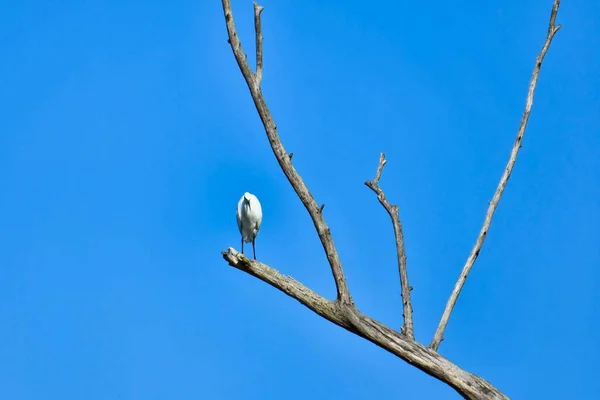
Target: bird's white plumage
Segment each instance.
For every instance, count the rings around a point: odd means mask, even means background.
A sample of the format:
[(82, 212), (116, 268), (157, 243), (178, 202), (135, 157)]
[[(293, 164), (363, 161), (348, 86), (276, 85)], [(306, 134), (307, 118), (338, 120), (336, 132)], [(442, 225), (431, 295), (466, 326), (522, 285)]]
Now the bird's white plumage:
[(262, 210), (261, 205), (257, 197), (251, 193), (245, 192), (238, 202), (236, 216), (239, 230), (242, 236), (242, 240), (247, 243), (253, 242), (258, 234), (262, 221)]

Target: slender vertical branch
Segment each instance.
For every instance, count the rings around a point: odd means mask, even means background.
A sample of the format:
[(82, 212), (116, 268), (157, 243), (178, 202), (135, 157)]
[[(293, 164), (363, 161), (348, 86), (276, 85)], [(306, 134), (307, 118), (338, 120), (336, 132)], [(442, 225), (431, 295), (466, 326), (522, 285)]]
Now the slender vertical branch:
[(379, 186), (379, 181), (384, 167), (387, 162), (384, 153), (381, 153), (375, 178), (370, 181), (366, 181), (365, 185), (375, 192), (379, 201), (386, 210), (391, 218), (394, 230), (398, 262), (398, 266), (401, 286), (401, 294), (403, 301), (403, 309), (404, 325), (401, 331), (414, 341), (414, 334), (411, 299), (411, 293), (412, 287), (409, 286), (404, 241), (402, 226), (399, 215), (399, 207), (396, 205), (391, 205), (388, 201), (383, 190)]
[(255, 77), (258, 85), (260, 86), (262, 78), (263, 72), (262, 42), (261, 14), (264, 8), (255, 2), (253, 3), (254, 11), (255, 34), (256, 40), (256, 70)]
[[(291, 158), (286, 151), (280, 139), (277, 128), (260, 88), (258, 77), (254, 75), (248, 63), (236, 30), (230, 0), (222, 0), (222, 3), (230, 45), (238, 65), (246, 82), (252, 98), (264, 128), (273, 152), (282, 170), (296, 193), (309, 213), (327, 257), (336, 284), (337, 298), (343, 305), (354, 306), (349, 292), (339, 256), (331, 235), (330, 229), (326, 223), (320, 207), (310, 192), (303, 179), (292, 164)], [(259, 18), (259, 22), (255, 25), (256, 35), (260, 37), (260, 14), (262, 7), (255, 6), (255, 21)], [(257, 39), (257, 51), (263, 46), (258, 46), (262, 41)], [(262, 48), (259, 56), (262, 61)]]
[(469, 274), (479, 254), (491, 225), (492, 219), (504, 190), (512, 172), (519, 151), (522, 146), (522, 142), (532, 108), (535, 90), (543, 60), (555, 35), (561, 27), (555, 25), (557, 15), (560, 3), (560, 0), (555, 0), (551, 13), (548, 31), (543, 47), (537, 57), (529, 86), (525, 107), (515, 141), (512, 148), (509, 159), (502, 176), (487, 210), (484, 221), (476, 241), (462, 270), (448, 301), (436, 331), (429, 347), (436, 351), (443, 339), (444, 332), (454, 307)]

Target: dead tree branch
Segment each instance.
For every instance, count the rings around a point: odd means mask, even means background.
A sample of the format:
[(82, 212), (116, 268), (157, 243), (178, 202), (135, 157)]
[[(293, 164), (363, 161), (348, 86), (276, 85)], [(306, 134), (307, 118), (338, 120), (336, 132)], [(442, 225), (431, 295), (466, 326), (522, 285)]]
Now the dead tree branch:
[(468, 373), (446, 359), (439, 354), (393, 330), (381, 323), (360, 313), (355, 307), (345, 307), (338, 302), (326, 299), (294, 279), (283, 275), (273, 268), (267, 265), (246, 257), (232, 248), (222, 252), (224, 258), (230, 265), (259, 279), (293, 298), (322, 317), (339, 326), (369, 341), (393, 354), (430, 375), (448, 384), (466, 399), (507, 400), (508, 398), (488, 382), (478, 376)]
[(561, 25), (555, 26), (560, 0), (555, 0), (551, 13), (548, 30), (544, 45), (537, 57), (529, 86), (525, 107), (515, 141), (512, 148), (509, 159), (502, 176), (488, 207), (483, 224), (481, 228), (475, 244), (472, 249), (450, 296), (432, 341), (429, 347), (436, 351), (443, 339), (443, 335), (456, 302), (464, 286), (467, 278), (478, 256), (489, 231), (493, 216), (496, 210), (514, 166), (520, 149), (531, 111), (536, 87), (542, 62), (555, 35), (561, 27)]
[[(249, 89), (250, 93), (263, 125), (274, 154), (285, 175), (310, 215), (329, 262), (336, 285), (337, 299), (345, 304), (352, 304), (352, 300), (349, 292), (339, 256), (331, 235), (330, 229), (326, 223), (319, 206), (301, 177), (295, 169), (279, 137), (275, 123), (261, 91), (259, 77), (252, 72), (236, 31), (230, 0), (222, 0), (222, 3), (230, 45), (233, 51), (235, 58)], [(257, 37), (262, 33), (258, 30), (261, 26), (260, 19), (262, 7), (255, 6), (255, 25)], [(257, 58), (260, 57), (262, 67), (262, 39), (255, 42), (261, 47), (257, 52)]]
[(390, 204), (385, 195), (384, 191), (380, 188), (379, 183), (384, 166), (387, 162), (384, 153), (381, 153), (375, 178), (370, 181), (366, 181), (365, 185), (375, 192), (379, 201), (388, 213), (392, 221), (395, 237), (399, 272), (401, 287), (401, 294), (403, 301), (403, 311), (404, 325), (401, 331), (414, 341), (414, 334), (412, 310), (411, 297), (411, 288), (408, 281), (407, 265), (402, 225), (399, 216), (399, 206)]
[(502, 392), (480, 377), (463, 370), (436, 352), (449, 316), (460, 291), (483, 243), (493, 215), (515, 162), (531, 109), (535, 87), (542, 61), (553, 37), (560, 27), (554, 26), (560, 0), (555, 0), (545, 44), (537, 60), (529, 90), (525, 111), (509, 162), (492, 201), (479, 237), (447, 306), (434, 340), (429, 348), (415, 341), (412, 320), (412, 311), (406, 266), (406, 259), (398, 207), (390, 205), (378, 184), (386, 161), (382, 153), (375, 178), (364, 183), (378, 195), (378, 199), (391, 216), (395, 231), (404, 310), (404, 335), (361, 313), (353, 303), (339, 257), (328, 226), (323, 216), (323, 205), (319, 206), (301, 177), (292, 164), (292, 153), (287, 153), (279, 137), (276, 126), (261, 90), (263, 57), (262, 48), (261, 17), (262, 7), (254, 2), (254, 16), (256, 40), (256, 73), (252, 72), (236, 31), (230, 0), (221, 0), (230, 44), (237, 63), (245, 80), (274, 154), (285, 175), (310, 215), (327, 257), (336, 284), (337, 298), (333, 302), (321, 296), (292, 278), (283, 275), (273, 268), (254, 260), (250, 260), (232, 248), (221, 253), (228, 264), (265, 282), (298, 301), (322, 317), (388, 351), (428, 374), (446, 383), (467, 399), (509, 399)]

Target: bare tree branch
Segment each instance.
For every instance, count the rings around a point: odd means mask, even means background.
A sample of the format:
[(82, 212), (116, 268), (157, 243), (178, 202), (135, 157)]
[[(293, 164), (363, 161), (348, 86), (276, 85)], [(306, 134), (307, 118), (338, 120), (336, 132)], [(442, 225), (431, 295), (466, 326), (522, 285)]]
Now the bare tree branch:
[(258, 85), (260, 86), (262, 78), (263, 72), (262, 43), (262, 39), (261, 17), (260, 17), (264, 7), (260, 6), (255, 2), (253, 3), (254, 11), (255, 34), (256, 40), (256, 80)]
[(509, 399), (488, 382), (477, 375), (466, 372), (437, 353), (393, 330), (381, 323), (360, 313), (355, 307), (350, 307), (335, 301), (333, 302), (321, 296), (294, 279), (283, 275), (273, 268), (254, 260), (249, 259), (234, 249), (230, 248), (222, 253), (224, 258), (230, 265), (259, 279), (293, 298), (322, 317), (343, 328), (369, 341), (393, 354), (430, 375), (446, 383), (452, 387), (465, 398), (469, 399), (504, 400)]
[(492, 219), (510, 176), (514, 167), (519, 150), (522, 145), (522, 141), (531, 111), (535, 90), (543, 60), (555, 35), (561, 27), (561, 25), (555, 26), (560, 0), (555, 0), (551, 13), (547, 35), (544, 45), (537, 57), (529, 86), (525, 107), (515, 141), (512, 148), (509, 159), (502, 176), (487, 210), (484, 221), (474, 246), (462, 270), (448, 301), (432, 341), (429, 347), (436, 351), (443, 339), (444, 332), (451, 314), (468, 276), (479, 254), (491, 225)]
[(359, 312), (351, 298), (338, 254), (329, 229), (323, 217), (324, 204), (319, 206), (292, 163), (293, 153), (287, 153), (280, 140), (277, 129), (260, 88), (262, 76), (262, 37), (260, 16), (263, 8), (254, 2), (257, 72), (253, 73), (248, 63), (235, 28), (230, 0), (222, 0), (229, 41), (237, 63), (243, 75), (275, 156), (285, 175), (310, 215), (329, 262), (336, 285), (337, 297), (333, 302), (321, 296), (290, 277), (284, 276), (269, 266), (247, 258), (232, 248), (222, 253), (224, 258), (231, 266), (250, 274), (285, 293), (327, 320), (379, 346), (432, 376), (446, 383), (467, 399), (509, 399), (503, 393), (482, 378), (463, 370), (437, 353), (451, 311), (482, 246), (496, 208), (514, 165), (531, 110), (534, 92), (543, 59), (555, 34), (561, 27), (554, 24), (560, 1), (555, 0), (545, 45), (538, 56), (530, 85), (524, 114), (509, 161), (492, 200), (479, 236), (451, 296), (429, 349), (415, 341), (412, 317), (412, 310), (406, 266), (406, 257), (398, 207), (390, 204), (378, 184), (386, 161), (382, 152), (375, 178), (364, 183), (377, 194), (380, 202), (389, 213), (394, 227), (403, 300), (404, 316), (403, 333), (399, 333)]
[(407, 268), (403, 231), (399, 215), (399, 207), (396, 205), (391, 205), (387, 199), (384, 192), (379, 186), (379, 182), (384, 167), (387, 162), (384, 153), (381, 153), (375, 178), (370, 181), (366, 181), (365, 185), (375, 192), (379, 201), (388, 213), (392, 221), (395, 237), (399, 272), (401, 287), (401, 293), (403, 301), (403, 309), (404, 325), (402, 330), (409, 338), (414, 340), (414, 334), (411, 299), (411, 293), (412, 288), (409, 286)]
[[(261, 91), (258, 78), (253, 74), (243, 51), (242, 46), (236, 31), (230, 0), (222, 0), (222, 3), (230, 45), (233, 51), (235, 58), (249, 89), (250, 93), (263, 125), (273, 152), (279, 164), (287, 178), (309, 213), (324, 249), (335, 280), (338, 300), (348, 305), (353, 303), (349, 292), (339, 256), (331, 235), (330, 229), (326, 223), (319, 206), (301, 177), (295, 169), (279, 137), (275, 123)], [(260, 11), (262, 7), (255, 6), (255, 17), (259, 22), (255, 25), (256, 35), (260, 35)], [(262, 59), (262, 49), (260, 58)]]

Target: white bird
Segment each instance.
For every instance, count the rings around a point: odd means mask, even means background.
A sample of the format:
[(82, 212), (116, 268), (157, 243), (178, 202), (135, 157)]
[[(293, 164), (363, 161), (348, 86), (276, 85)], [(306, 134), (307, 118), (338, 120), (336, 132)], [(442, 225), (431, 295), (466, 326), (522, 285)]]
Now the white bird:
[(255, 240), (262, 222), (262, 210), (261, 205), (257, 197), (251, 193), (245, 192), (238, 202), (236, 215), (238, 228), (242, 236), (241, 247), (242, 245), (242, 254), (244, 254), (244, 242), (248, 243), (252, 242), (254, 258), (256, 260), (255, 244)]

